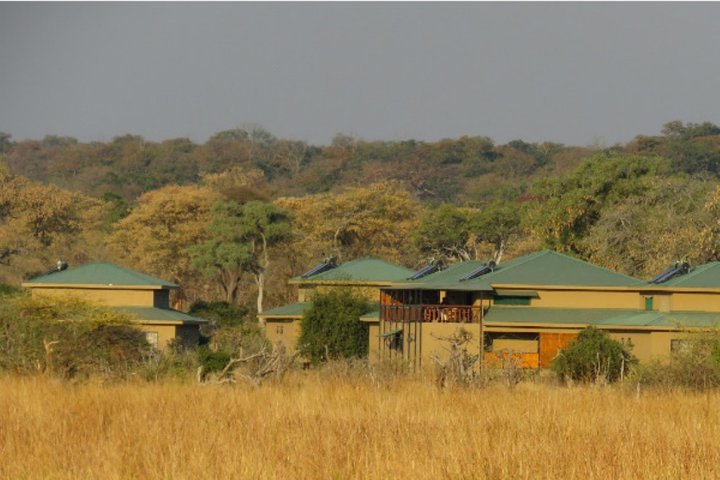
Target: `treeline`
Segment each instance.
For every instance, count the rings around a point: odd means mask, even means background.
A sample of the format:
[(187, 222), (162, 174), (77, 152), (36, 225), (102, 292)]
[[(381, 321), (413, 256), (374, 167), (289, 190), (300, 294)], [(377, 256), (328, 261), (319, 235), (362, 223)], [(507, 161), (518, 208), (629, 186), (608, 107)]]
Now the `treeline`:
[[(394, 179), (405, 181), (415, 196), (422, 200), (462, 203), (491, 199), (512, 199), (528, 187), (531, 178), (565, 173), (593, 152), (591, 148), (564, 145), (552, 142), (530, 143), (518, 139), (498, 146), (489, 138), (480, 136), (425, 142), (412, 140), (395, 142), (367, 141), (343, 135), (337, 135), (329, 146), (317, 146), (298, 141), (277, 138), (260, 126), (251, 126), (217, 133), (200, 145), (184, 137), (155, 143), (135, 135), (118, 136), (109, 142), (82, 143), (71, 137), (47, 136), (43, 139), (14, 142), (9, 134), (0, 133), (0, 151), (12, 173), (34, 180), (99, 197), (113, 198), (118, 195), (131, 202), (142, 193), (170, 184), (186, 185), (198, 183), (204, 174), (222, 172), (237, 166), (261, 171), (272, 191), (296, 196), (330, 191), (339, 187)], [(708, 122), (697, 124), (676, 121), (666, 124), (659, 136), (639, 136), (627, 145), (611, 148), (626, 153), (654, 154), (669, 159), (671, 171), (716, 176), (720, 173), (720, 127)]]
[(467, 137), (436, 142), (368, 142), (340, 135), (325, 147), (279, 139), (259, 127), (220, 132), (200, 146), (184, 138), (153, 143), (136, 136), (119, 137), (108, 143), (83, 143), (60, 137), (14, 142), (8, 134), (0, 135), (0, 281), (16, 284), (23, 278), (45, 271), (61, 257), (72, 265), (101, 260), (115, 261), (183, 285), (177, 299), (186, 309), (192, 302), (222, 300), (256, 311), (296, 300), (285, 280), (306, 270), (320, 259), (332, 256), (342, 261), (373, 255), (414, 268), (430, 261), (453, 262), (471, 258), (502, 260), (547, 246), (628, 274), (649, 277), (679, 258), (697, 264), (718, 258), (720, 250), (720, 190), (720, 127), (713, 124), (670, 122), (657, 137), (640, 136), (628, 144), (601, 149), (516, 141), (497, 146), (486, 137)]

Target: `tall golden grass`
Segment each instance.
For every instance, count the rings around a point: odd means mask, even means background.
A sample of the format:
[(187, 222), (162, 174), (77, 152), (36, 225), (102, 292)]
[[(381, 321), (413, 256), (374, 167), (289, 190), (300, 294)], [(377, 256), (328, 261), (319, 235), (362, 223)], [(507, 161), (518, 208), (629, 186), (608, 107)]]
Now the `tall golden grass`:
[(85, 479), (376, 478), (530, 478), (534, 479), (713, 478), (720, 477), (720, 394), (637, 392), (618, 388), (582, 387), (569, 388), (527, 383), (512, 390), (496, 385), (484, 389), (438, 390), (431, 382), (406, 378), (380, 388), (368, 381), (349, 378), (327, 378), (313, 371), (292, 374), (282, 382), (253, 388), (175, 383), (70, 384), (50, 379), (0, 377), (0, 479)]

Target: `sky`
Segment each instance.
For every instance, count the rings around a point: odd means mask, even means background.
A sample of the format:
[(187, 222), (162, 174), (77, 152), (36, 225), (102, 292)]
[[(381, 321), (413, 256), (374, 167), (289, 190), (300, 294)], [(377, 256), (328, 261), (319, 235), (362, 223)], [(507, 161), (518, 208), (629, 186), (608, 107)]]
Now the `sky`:
[(370, 140), (435, 140), (471, 135), (490, 136), (497, 144), (512, 140), (553, 141), (575, 145), (609, 145), (630, 140), (638, 134), (657, 134), (671, 120), (720, 123), (720, 3), (610, 3), (0, 3), (0, 129), (18, 140), (63, 134), (84, 141), (105, 141), (130, 132), (154, 141), (186, 136), (199, 143), (218, 131), (259, 124), (278, 137), (326, 145), (339, 133)]

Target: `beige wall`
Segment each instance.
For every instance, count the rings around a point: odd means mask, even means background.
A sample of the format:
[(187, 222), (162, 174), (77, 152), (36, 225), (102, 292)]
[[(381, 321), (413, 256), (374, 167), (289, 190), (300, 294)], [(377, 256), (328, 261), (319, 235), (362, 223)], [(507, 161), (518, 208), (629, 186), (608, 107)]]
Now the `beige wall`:
[(380, 332), (380, 326), (379, 322), (374, 323), (369, 323), (369, 353), (368, 357), (370, 361), (376, 361), (380, 359), (380, 345), (383, 340), (379, 338)]
[(572, 308), (607, 308), (630, 309), (644, 309), (644, 299), (636, 292), (598, 291), (578, 291), (556, 290), (537, 290), (538, 294), (538, 298), (531, 298), (530, 306), (535, 307)]
[(39, 287), (31, 289), (33, 295), (38, 295), (54, 297), (61, 296), (72, 296), (81, 298), (87, 300), (101, 303), (110, 306), (136, 306), (153, 307), (155, 303), (155, 296), (153, 290), (136, 290), (106, 289), (60, 288)]
[(492, 351), (496, 352), (504, 350), (520, 353), (539, 353), (539, 340), (511, 339), (497, 338), (492, 340)]
[(176, 337), (176, 326), (174, 325), (139, 324), (138, 327), (145, 332), (149, 332), (157, 334), (157, 347), (161, 349), (167, 347), (168, 343)]
[(547, 290), (537, 289), (538, 298), (531, 298), (530, 307), (578, 308), (612, 308), (645, 310), (645, 300), (648, 296), (653, 298), (653, 310), (661, 312), (682, 311), (720, 312), (720, 293), (692, 292), (662, 292), (624, 291), (588, 291), (566, 290)]
[(633, 346), (631, 352), (643, 363), (658, 361), (668, 360), (671, 352), (671, 341), (675, 339), (687, 338), (687, 333), (683, 332), (617, 332), (611, 331), (610, 336), (614, 339), (620, 341), (631, 339)]
[(273, 345), (280, 343), (284, 345), (288, 353), (296, 352), (297, 347), (297, 343), (300, 336), (300, 329), (301, 319), (281, 319), (273, 318), (271, 319), (266, 319), (265, 330), (265, 335), (269, 342)]
[(673, 311), (695, 311), (720, 312), (720, 294), (708, 293), (672, 293), (671, 307)]
[[(369, 348), (374, 358), (391, 359), (401, 359), (414, 363), (421, 363), (425, 365), (432, 365), (433, 355), (443, 359), (447, 358), (449, 343), (443, 340), (459, 333), (460, 328), (472, 334), (472, 339), (466, 346), (469, 354), (474, 355), (479, 354), (481, 347), (481, 341), (479, 324), (440, 323), (383, 322), (377, 324), (373, 324), (369, 336)], [(379, 335), (397, 330), (402, 328), (402, 350), (391, 348), (385, 338), (378, 340)]]

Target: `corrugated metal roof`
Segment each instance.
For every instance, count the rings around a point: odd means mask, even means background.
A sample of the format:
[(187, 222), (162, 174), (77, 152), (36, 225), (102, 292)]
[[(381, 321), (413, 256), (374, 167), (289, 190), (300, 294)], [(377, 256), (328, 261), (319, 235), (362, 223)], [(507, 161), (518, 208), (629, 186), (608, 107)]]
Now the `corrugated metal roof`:
[(654, 327), (705, 327), (720, 326), (720, 313), (704, 312), (666, 312), (614, 309), (572, 309), (525, 307), (509, 307), (493, 306), (486, 313), (484, 319), (485, 323), (515, 323), (563, 325), (571, 324), (605, 326), (631, 327), (635, 326)]
[(301, 303), (296, 303), (285, 305), (268, 310), (258, 314), (258, 317), (279, 317), (283, 316), (292, 317), (301, 317), (304, 313), (313, 303), (307, 302)]
[(182, 312), (170, 309), (165, 309), (149, 307), (122, 306), (124, 307), (112, 307), (125, 313), (135, 316), (141, 321), (156, 322), (167, 322), (174, 323), (178, 322), (189, 323), (206, 323), (207, 320), (197, 317), (192, 316)]
[(377, 309), (371, 311), (367, 313), (362, 315), (359, 317), (361, 320), (368, 321), (379, 321), (380, 312), (378, 307)]
[(150, 286), (168, 288), (179, 288), (176, 284), (163, 280), (111, 263), (91, 263), (40, 276), (24, 282), (23, 285), (31, 287), (35, 284), (60, 285), (91, 285), (114, 286)]
[(326, 282), (347, 281), (360, 283), (365, 282), (392, 282), (403, 281), (414, 273), (414, 271), (376, 258), (363, 258), (341, 264), (334, 268), (306, 278), (301, 278), (299, 275), (290, 279), (292, 283), (303, 283)]
[(532, 285), (613, 287), (643, 285), (643, 281), (554, 251), (546, 250), (511, 260), (497, 265), (494, 271), (467, 281), (459, 280), (484, 263), (477, 261), (469, 261), (454, 265), (416, 281), (403, 284), (402, 288), (472, 291), (493, 291), (492, 285)]

